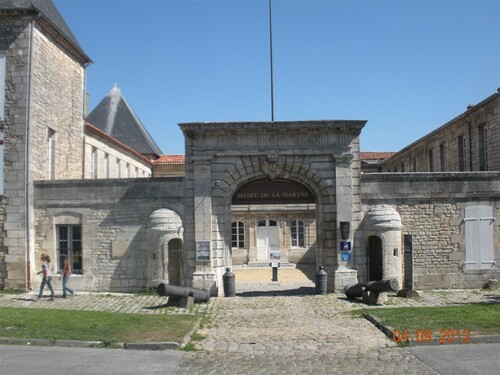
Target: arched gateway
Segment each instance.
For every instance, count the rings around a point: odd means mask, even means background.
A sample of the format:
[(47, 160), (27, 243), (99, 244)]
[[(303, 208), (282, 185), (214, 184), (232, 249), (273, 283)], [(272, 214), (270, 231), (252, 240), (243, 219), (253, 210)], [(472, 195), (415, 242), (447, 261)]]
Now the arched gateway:
[[(241, 232), (239, 221), (232, 219), (232, 205), (261, 203), (267, 199), (273, 204), (293, 204), (294, 199), (300, 204), (313, 204), (316, 218), (315, 259), (316, 266), (322, 265), (328, 273), (328, 291), (338, 291), (348, 284), (357, 283), (356, 272), (351, 269), (355, 244), (352, 237), (360, 222), (360, 180), (359, 135), (366, 121), (353, 121), (333, 120), (329, 121), (223, 123), (190, 123), (180, 124), (186, 140), (186, 188), (183, 272), (185, 285), (209, 289), (214, 296), (222, 292), (222, 277), (226, 267), (233, 264), (232, 250), (236, 234)], [(256, 258), (273, 258), (273, 226), (279, 224), (277, 219), (269, 217), (258, 221), (257, 226), (262, 226), (261, 238), (267, 238), (268, 243), (257, 250)], [(289, 221), (290, 230), (300, 233), (301, 224), (299, 219)], [(300, 234), (294, 238), (300, 242)]]

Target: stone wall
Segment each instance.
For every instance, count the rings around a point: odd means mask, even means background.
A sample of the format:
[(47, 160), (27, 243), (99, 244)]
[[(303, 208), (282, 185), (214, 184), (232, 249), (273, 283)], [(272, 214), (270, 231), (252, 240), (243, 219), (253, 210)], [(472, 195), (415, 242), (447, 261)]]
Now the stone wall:
[(28, 89), (29, 85), (31, 18), (26, 16), (20, 17), (1, 16), (0, 21), (0, 49), (5, 51), (6, 57), (5, 106), (3, 129), (4, 135), (4, 196), (2, 200), (3, 210), (3, 257), (0, 261), (4, 273), (0, 276), (3, 280), (3, 285), (7, 288), (23, 288), (26, 284), (25, 278), (26, 244), (26, 218), (25, 201), (27, 197), (25, 173), (26, 159), (26, 125), (28, 118)]
[[(396, 173), (368, 174), (363, 176), (361, 192), (364, 212), (368, 212), (373, 205), (386, 204), (394, 206), (401, 217), (402, 226), (401, 235), (411, 235), (413, 251), (413, 280), (415, 289), (438, 288), (448, 289), (455, 288), (477, 288), (483, 286), (489, 278), (500, 278), (500, 172), (485, 172), (483, 173), (434, 173), (430, 174)], [(465, 208), (479, 204), (492, 207), (495, 216), (493, 245), (496, 264), (491, 270), (472, 271), (467, 270), (464, 263), (466, 254), (465, 227)], [(366, 243), (358, 247), (356, 264), (362, 278), (367, 271)], [(363, 242), (363, 226), (361, 226), (358, 244)]]
[(30, 283), (26, 273), (30, 268), (33, 255), (34, 232), (32, 206), (33, 192), (32, 183), (34, 179), (49, 179), (48, 135), (52, 133), (53, 167), (52, 178), (82, 178), (83, 140), (83, 106), (84, 66), (30, 16), (18, 15), (14, 17), (3, 15), (0, 18), (0, 49), (6, 53), (6, 64), (4, 138), (4, 194), (8, 203), (4, 205), (3, 229), (4, 233), (2, 266), (6, 270), (0, 277), (5, 280), (5, 288), (27, 288)]
[(30, 139), (31, 147), (31, 168), (33, 180), (41, 180), (48, 179), (47, 173), (48, 167), (47, 140), (49, 128), (55, 132), (55, 155), (54, 172), (53, 179), (82, 179), (83, 149), (83, 108), (84, 86), (84, 67), (47, 34), (35, 27), (33, 49), (31, 95), (32, 106)]
[[(83, 263), (83, 275), (73, 275), (72, 284), (77, 290), (127, 292), (141, 290), (147, 287), (150, 269), (154, 268), (154, 252), (156, 244), (149, 242), (148, 221), (151, 214), (160, 209), (170, 209), (182, 217), (184, 212), (184, 180), (180, 178), (160, 178), (154, 179), (139, 179), (83, 180), (77, 181), (35, 182), (35, 229), (37, 233), (35, 247), (36, 270), (40, 267), (38, 258), (41, 252), (47, 252), (53, 259), (57, 259), (56, 240), (56, 226), (63, 224), (82, 225)], [(40, 282), (40, 278), (33, 274), (35, 289)], [(58, 272), (56, 261), (54, 271)]]

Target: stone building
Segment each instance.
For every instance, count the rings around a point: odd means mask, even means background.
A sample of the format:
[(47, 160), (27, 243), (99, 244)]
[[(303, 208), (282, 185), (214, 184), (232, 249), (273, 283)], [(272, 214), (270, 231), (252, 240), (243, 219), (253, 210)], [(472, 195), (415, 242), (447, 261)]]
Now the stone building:
[[(498, 143), (498, 94), (494, 94), (433, 133), (391, 157), (382, 166), (386, 172), (377, 173), (382, 155), (362, 156), (359, 138), (366, 121), (347, 120), (269, 122), (183, 123), (179, 125), (185, 137), (185, 155), (162, 155), (160, 150), (116, 86), (84, 120), (85, 66), (90, 63), (50, 0), (18, 0), (0, 4), (0, 112), (3, 127), (0, 212), (0, 287), (31, 289), (39, 286), (40, 253), (47, 252), (54, 261), (54, 273), (59, 272), (62, 256), (69, 255), (75, 275), (72, 282), (78, 290), (128, 292), (156, 286), (161, 279), (176, 284), (206, 288), (214, 295), (222, 293), (222, 276), (227, 266), (257, 266), (275, 262), (294, 267), (323, 267), (328, 274), (328, 291), (341, 291), (346, 284), (394, 277), (408, 288), (475, 288), (500, 275), (500, 174), (495, 150)], [(453, 141), (469, 135), (469, 123), (472, 142), (465, 143), (478, 158), (464, 158), (464, 165), (473, 164), (473, 171), (453, 172), (416, 172), (431, 150), (444, 142), (449, 151)], [(490, 171), (477, 171), (482, 165)]]
[(476, 105), (469, 105), (466, 111), (437, 129), (411, 144), (383, 162), (383, 171), (400, 172), (431, 172), (500, 171), (500, 89)]
[(74, 168), (82, 164), (83, 146), (82, 138), (83, 126), (85, 67), (91, 62), (56, 9), (50, 1), (1, 1), (0, 7), (0, 114), (2, 141), (0, 152), (1, 169), (3, 173), (0, 183), (0, 191), (3, 195), (0, 210), (4, 212), (0, 241), (1, 254), (0, 283), (6, 287), (31, 286), (35, 239), (33, 203), (33, 180), (79, 179), (83, 177), (82, 168)]

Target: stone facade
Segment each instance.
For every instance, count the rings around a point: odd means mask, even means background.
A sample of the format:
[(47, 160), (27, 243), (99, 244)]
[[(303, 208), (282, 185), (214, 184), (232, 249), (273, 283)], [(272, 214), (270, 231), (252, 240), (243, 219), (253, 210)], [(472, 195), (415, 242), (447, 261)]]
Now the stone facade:
[(92, 125), (86, 124), (85, 128), (84, 151), (84, 178), (133, 178), (138, 177), (147, 178), (151, 177), (153, 163), (142, 155), (112, 138)]
[(383, 171), (398, 172), (429, 172), (462, 171), (500, 171), (500, 93), (497, 92), (476, 105), (468, 107), (467, 111), (461, 114), (454, 119), (417, 141), (408, 146), (385, 161), (382, 168)]
[[(411, 258), (403, 258), (404, 278), (416, 289), (440, 288), (444, 289), (459, 288), (481, 288), (489, 279), (500, 278), (500, 271), (498, 265), (500, 261), (500, 224), (497, 219), (500, 213), (500, 174), (496, 172), (480, 173), (435, 173), (423, 174), (401, 173), (364, 175), (362, 179), (362, 191), (363, 211), (367, 212), (376, 204), (389, 204), (397, 211), (401, 219), (400, 238), (406, 236), (410, 243), (406, 251), (411, 251)], [(469, 270), (466, 263), (467, 252), (472, 250), (467, 246), (466, 229), (467, 222), (466, 208), (484, 205), (491, 208), (492, 216), (487, 222), (493, 227), (491, 240), (493, 263), (483, 264), (480, 270)], [(369, 260), (367, 254), (369, 247), (366, 237), (364, 222), (357, 241), (355, 266), (366, 282), (366, 277), (369, 273)], [(412, 263), (411, 267), (405, 267), (405, 259)], [(404, 253), (404, 248), (397, 249)]]
[[(316, 245), (317, 237), (316, 214), (316, 208), (314, 204), (290, 204), (281, 206), (265, 205), (240, 205), (231, 207), (232, 219), (232, 223), (238, 221), (244, 224), (244, 246), (232, 246), (231, 253), (233, 265), (245, 265), (260, 264), (267, 265), (267, 261), (272, 258), (260, 259), (258, 252), (258, 225), (259, 221), (272, 219), (277, 221), (277, 248), (280, 254), (274, 260), (284, 264), (291, 263), (298, 266), (307, 265), (316, 265)], [(304, 224), (304, 244), (292, 244), (291, 235), (291, 223), (295, 220), (301, 220)]]
[[(261, 179), (273, 180), (278, 178), (294, 181), (304, 186), (314, 194), (316, 202), (317, 224), (322, 230), (317, 232), (316, 265), (323, 265), (332, 276), (328, 280), (328, 290), (341, 289), (334, 276), (336, 268), (341, 265), (340, 254), (337, 250), (340, 246), (340, 222), (349, 222), (354, 232), (361, 221), (359, 192), (360, 180), (359, 135), (365, 121), (307, 121), (301, 122), (248, 123), (200, 123), (180, 124), (186, 139), (186, 200), (185, 223), (185, 260), (194, 286), (208, 289), (214, 294), (218, 294), (225, 268), (231, 262), (231, 201), (238, 188), (247, 183)], [(197, 260), (196, 248), (207, 241), (210, 245), (210, 259)]]
[[(431, 169), (433, 173), (362, 173), (358, 136), (366, 122), (341, 120), (281, 122), (195, 123), (179, 124), (185, 136), (186, 156), (162, 157), (155, 163), (101, 131), (83, 123), (85, 68), (89, 61), (68, 32), (62, 34), (35, 9), (13, 13), (0, 7), (0, 51), (5, 70), (3, 192), (0, 201), (0, 287), (31, 289), (39, 286), (40, 253), (47, 252), (53, 260), (54, 272), (58, 273), (63, 256), (70, 253), (74, 272), (73, 284), (77, 290), (131, 292), (157, 285), (159, 281), (208, 289), (212, 295), (222, 294), (222, 277), (226, 267), (278, 260), (299, 265), (323, 266), (328, 275), (328, 291), (341, 291), (347, 284), (393, 277), (409, 288), (477, 288), (500, 275), (500, 171), (500, 93), (496, 93), (427, 136), (387, 159), (383, 167), (387, 171), (425, 172)], [(156, 146), (126, 103), (129, 118), (157, 159)], [(234, 245), (233, 222), (242, 222), (244, 243)], [(371, 155), (374, 164), (365, 163), (365, 171), (379, 170), (380, 155)], [(304, 243), (292, 243), (300, 226)], [(272, 238), (274, 249), (258, 241)], [(238, 201), (240, 193), (245, 199), (257, 199), (248, 203)], [(475, 172), (436, 173), (440, 170)]]
[[(112, 291), (121, 292), (142, 290), (149, 286), (156, 286), (158, 280), (169, 276), (160, 268), (165, 237), (183, 239), (181, 219), (184, 209), (184, 180), (177, 178), (158, 178), (153, 181), (148, 179), (126, 179), (35, 182), (35, 230), (37, 234), (35, 244), (35, 260), (45, 251), (52, 259), (55, 273), (59, 272), (57, 226), (81, 226), (82, 254), (82, 273), (72, 276), (72, 283), (77, 290)], [(158, 221), (158, 210), (167, 210), (176, 213), (173, 223)], [(41, 280), (33, 271), (34, 289), (38, 286)]]
[(2, 201), (4, 214), (3, 225), (3, 258), (6, 276), (5, 287), (23, 287), (30, 284), (29, 274), (33, 268), (34, 243), (35, 235), (33, 224), (33, 181), (54, 178), (76, 179), (82, 177), (82, 170), (74, 165), (82, 165), (83, 147), (82, 141), (83, 121), (84, 66), (88, 62), (87, 58), (68, 48), (68, 44), (58, 42), (55, 30), (34, 12), (12, 14), (8, 12), (0, 15), (0, 50), (5, 51), (6, 60), (5, 79), (5, 103), (3, 124), (4, 140), (4, 197)]

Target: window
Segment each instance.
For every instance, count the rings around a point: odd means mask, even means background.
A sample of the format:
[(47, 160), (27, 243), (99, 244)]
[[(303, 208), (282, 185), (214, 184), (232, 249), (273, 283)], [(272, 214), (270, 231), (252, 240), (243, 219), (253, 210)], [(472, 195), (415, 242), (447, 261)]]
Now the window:
[(303, 247), (305, 246), (304, 237), (304, 228), (305, 226), (303, 221), (301, 220), (293, 220), (291, 223), (291, 246), (294, 247)]
[(51, 180), (55, 179), (55, 165), (56, 143), (56, 133), (53, 129), (47, 128), (47, 161), (46, 159), (47, 166), (47, 179)]
[(96, 147), (92, 147), (91, 150), (91, 164), (90, 169), (91, 167), (90, 174), (90, 178), (92, 179), (96, 179), (97, 177), (97, 149)]
[(235, 221), (233, 222), (232, 223), (232, 247), (235, 248), (243, 248), (245, 247), (244, 242), (245, 238), (244, 233), (244, 222), (240, 221)]
[(493, 245), (493, 238), (494, 234), (493, 227), (495, 219), (493, 215), (493, 207), (482, 205), (470, 206), (465, 208), (465, 232), (466, 254), (465, 268), (468, 270), (475, 270), (490, 269), (494, 267), (495, 263)]
[(478, 128), (478, 140), (479, 162), (479, 170), (482, 171), (488, 171), (488, 133), (486, 127), (483, 125)]
[(417, 159), (415, 156), (413, 159), (413, 172), (417, 172)]
[(433, 155), (433, 151), (432, 149), (428, 151), (428, 164), (429, 172), (434, 172), (434, 164)]
[(270, 219), (272, 220), (259, 220), (258, 222), (258, 226), (261, 227), (265, 227), (266, 225), (270, 227), (275, 227), (277, 226), (277, 222), (278, 221)]
[(82, 264), (82, 248), (81, 225), (56, 225), (57, 235), (57, 253), (59, 270), (62, 269), (62, 264), (64, 257), (68, 257), (73, 273), (78, 274), (82, 274), (83, 269)]
[(464, 136), (458, 136), (458, 170), (460, 171), (464, 171), (466, 170), (467, 162), (467, 150), (466, 141)]
[(440, 164), (441, 172), (442, 172), (446, 171), (447, 157), (447, 153), (446, 146), (445, 144), (441, 144), (440, 147)]

